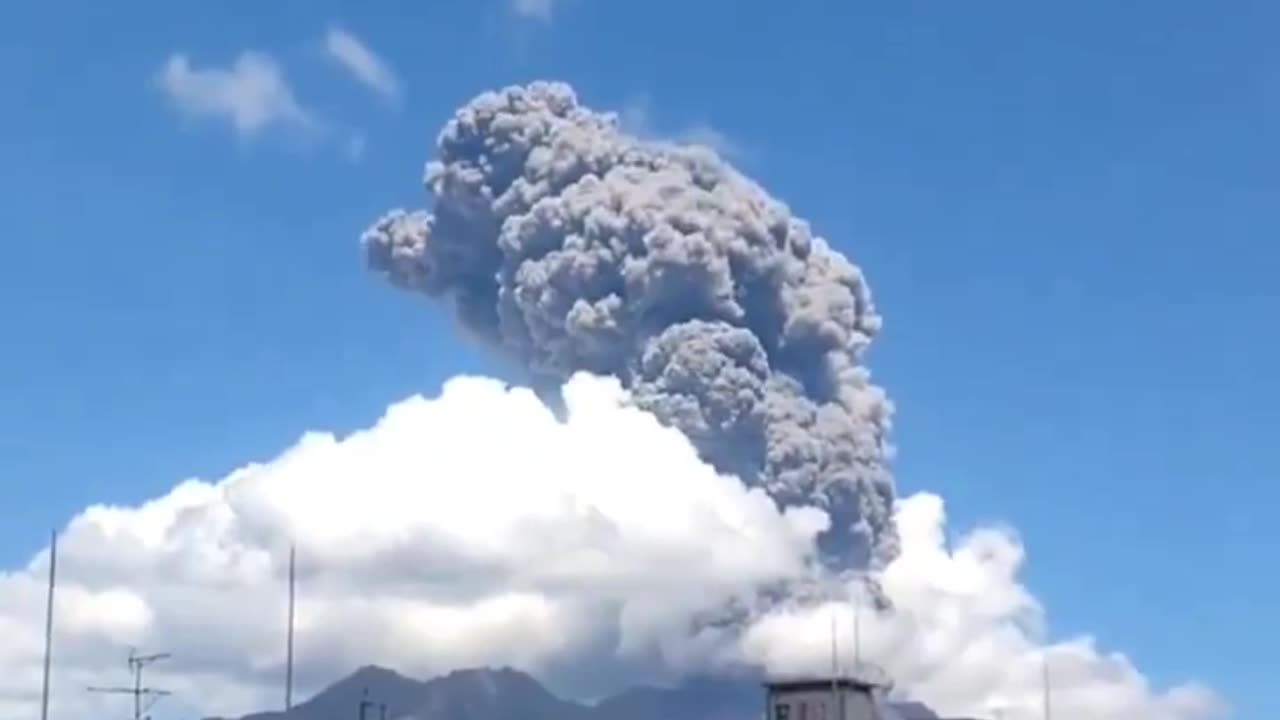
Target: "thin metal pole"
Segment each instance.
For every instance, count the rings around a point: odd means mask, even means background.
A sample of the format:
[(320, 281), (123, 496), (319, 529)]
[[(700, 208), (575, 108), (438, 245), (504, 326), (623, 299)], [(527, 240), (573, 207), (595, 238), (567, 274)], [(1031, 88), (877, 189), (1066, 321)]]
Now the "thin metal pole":
[(831, 672), (833, 678), (838, 677), (839, 673), (838, 639), (837, 622), (837, 607), (833, 605), (832, 615), (830, 619), (830, 652)]
[(142, 678), (143, 662), (137, 659), (131, 660), (134, 664), (134, 720), (141, 720), (142, 711), (141, 707), (142, 687)]
[(288, 619), (286, 671), (285, 706), (286, 712), (292, 709), (293, 677), (294, 651), (294, 639), (296, 584), (296, 548), (291, 545), (289, 556), (288, 585)]
[(47, 720), (49, 703), (50, 687), (52, 638), (56, 574), (57, 544), (58, 538), (57, 531), (53, 530), (51, 534), (46, 614), (45, 641), (41, 711), (41, 720)]
[(1044, 720), (1051, 720), (1051, 698), (1050, 671), (1048, 654), (1046, 652), (1043, 662), (1042, 673), (1043, 671), (1043, 714)]
[(838, 720), (844, 720), (844, 714), (841, 704), (841, 695), (839, 685), (838, 632), (837, 620), (838, 604), (832, 603), (832, 609), (830, 634), (831, 652), (831, 685), (833, 710)]
[(860, 591), (854, 600), (853, 614), (854, 646), (854, 663), (855, 673), (861, 666), (861, 656), (860, 651), (861, 647), (860, 624), (861, 596)]

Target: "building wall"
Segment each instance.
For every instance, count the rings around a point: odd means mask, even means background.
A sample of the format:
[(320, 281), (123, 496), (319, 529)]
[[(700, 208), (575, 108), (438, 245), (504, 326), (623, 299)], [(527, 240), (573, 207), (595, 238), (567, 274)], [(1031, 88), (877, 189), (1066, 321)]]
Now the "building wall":
[(774, 691), (768, 694), (768, 720), (878, 720), (875, 703), (869, 694), (849, 689), (829, 690), (796, 690)]

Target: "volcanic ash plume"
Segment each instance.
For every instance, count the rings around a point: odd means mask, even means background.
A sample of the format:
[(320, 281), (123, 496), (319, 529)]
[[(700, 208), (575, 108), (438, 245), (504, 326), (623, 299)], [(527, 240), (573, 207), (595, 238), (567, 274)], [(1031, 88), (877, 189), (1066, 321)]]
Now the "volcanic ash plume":
[(647, 143), (620, 131), (617, 115), (586, 109), (567, 84), (540, 82), (482, 94), (457, 111), (437, 138), (438, 159), (428, 163), (424, 179), (433, 203), (430, 211), (391, 211), (363, 235), (367, 264), (396, 286), (448, 302), (465, 330), (520, 364), (543, 391), (559, 387), (575, 370), (617, 376), (638, 404), (687, 434), (706, 462), (764, 488), (783, 505), (816, 504), (828, 510), (834, 524), (821, 543), (830, 560), (845, 568), (878, 567), (896, 555), (898, 545), (892, 520), (894, 490), (887, 464), (890, 403), (859, 361), (881, 324), (862, 273), (773, 197), (704, 148)]

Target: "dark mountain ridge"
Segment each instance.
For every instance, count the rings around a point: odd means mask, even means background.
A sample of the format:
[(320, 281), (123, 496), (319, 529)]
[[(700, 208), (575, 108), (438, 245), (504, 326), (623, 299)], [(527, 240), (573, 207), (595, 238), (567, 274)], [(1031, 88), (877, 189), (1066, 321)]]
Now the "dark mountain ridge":
[[(607, 697), (595, 703), (582, 703), (557, 697), (532, 676), (510, 668), (478, 668), (458, 670), (424, 681), (408, 678), (384, 667), (365, 666), (287, 711), (270, 711), (247, 715), (239, 720), (352, 720), (360, 717), (360, 706), (363, 699), (372, 703), (362, 720), (384, 720), (379, 705), (386, 704), (385, 720), (759, 720), (763, 714), (763, 690), (758, 678), (695, 678), (675, 687), (635, 687)], [(920, 703), (893, 704), (891, 712), (903, 720), (938, 720), (938, 716)]]

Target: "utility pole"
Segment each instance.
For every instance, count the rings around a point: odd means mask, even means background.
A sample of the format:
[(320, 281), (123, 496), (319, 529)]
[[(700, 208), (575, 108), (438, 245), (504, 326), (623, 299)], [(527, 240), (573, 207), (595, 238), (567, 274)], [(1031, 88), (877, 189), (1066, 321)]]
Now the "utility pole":
[[(169, 691), (147, 687), (143, 686), (142, 678), (145, 667), (154, 663), (172, 657), (168, 652), (142, 656), (136, 654), (136, 650), (131, 649), (128, 662), (133, 679), (133, 687), (88, 687), (89, 692), (109, 694), (125, 694), (133, 696), (133, 720), (144, 720), (143, 712), (156, 702), (160, 697), (171, 695)], [(143, 697), (151, 698), (144, 708)]]
[(42, 694), (41, 707), (41, 720), (48, 720), (50, 686), (51, 655), (56, 574), (57, 546), (58, 537), (56, 529), (51, 534), (46, 615)]
[(287, 633), (286, 666), (285, 709), (287, 713), (292, 707), (294, 647), (295, 603), (296, 568), (296, 547), (291, 545), (289, 555), (288, 580), (288, 626)]

